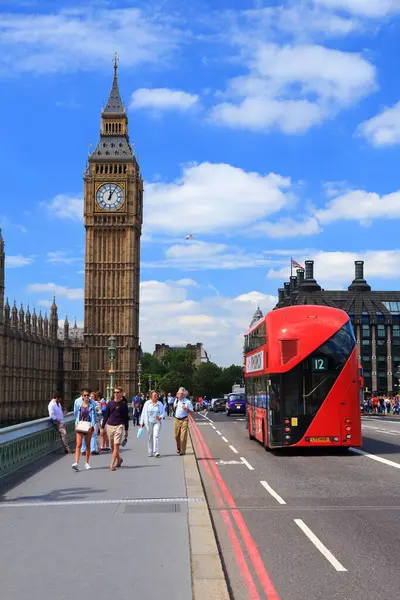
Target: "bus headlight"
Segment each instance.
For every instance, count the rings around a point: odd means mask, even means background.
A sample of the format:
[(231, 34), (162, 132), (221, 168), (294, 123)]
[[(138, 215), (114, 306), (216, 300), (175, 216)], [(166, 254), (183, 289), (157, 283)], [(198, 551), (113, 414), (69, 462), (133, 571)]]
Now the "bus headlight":
[(347, 434), (346, 437), (346, 439), (351, 439), (351, 435), (349, 434)]

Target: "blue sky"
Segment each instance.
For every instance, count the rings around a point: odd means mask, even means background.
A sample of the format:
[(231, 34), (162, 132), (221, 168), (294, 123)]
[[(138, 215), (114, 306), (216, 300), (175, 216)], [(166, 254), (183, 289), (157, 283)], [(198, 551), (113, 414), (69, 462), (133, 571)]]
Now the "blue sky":
[[(186, 4), (171, 0), (155, 2), (8, 2), (0, 0), (0, 107), (2, 187), (0, 218), (7, 251), (6, 287), (9, 299), (46, 310), (55, 290), (61, 318), (83, 320), (83, 283), (84, 231), (82, 219), (83, 172), (90, 147), (98, 141), (100, 113), (111, 89), (113, 53), (118, 51), (120, 88), (129, 116), (130, 135), (145, 181), (145, 219), (142, 243), (141, 337), (144, 348), (151, 351), (156, 342), (182, 343), (202, 341), (213, 359), (220, 364), (240, 363), (243, 334), (258, 303), (265, 312), (276, 303), (277, 289), (289, 273), (290, 255), (300, 263), (314, 258), (316, 279), (326, 288), (345, 289), (353, 277), (354, 260), (365, 259), (365, 275), (374, 289), (398, 289), (400, 191), (398, 164), (400, 137), (400, 79), (398, 75), (400, 0), (290, 0), (286, 1), (196, 0)], [(191, 232), (197, 237), (187, 243), (185, 236)]]

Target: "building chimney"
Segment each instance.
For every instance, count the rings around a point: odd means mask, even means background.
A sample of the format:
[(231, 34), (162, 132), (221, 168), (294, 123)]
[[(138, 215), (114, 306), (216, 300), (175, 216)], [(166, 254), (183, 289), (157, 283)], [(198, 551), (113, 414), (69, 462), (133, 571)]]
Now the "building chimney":
[(285, 298), (290, 298), (290, 284), (289, 282), (285, 282), (284, 285), (284, 290)]
[(293, 296), (296, 291), (297, 285), (297, 277), (295, 276), (290, 276), (290, 291), (291, 297)]
[(281, 303), (285, 298), (285, 289), (283, 288), (279, 288), (278, 291), (278, 302)]
[(371, 288), (364, 278), (364, 261), (359, 260), (355, 262), (355, 278), (352, 283), (348, 288), (349, 291), (353, 290), (354, 291), (370, 291)]
[(312, 260), (309, 260), (305, 261), (305, 279), (308, 280), (313, 280), (314, 278), (314, 261)]
[(304, 276), (305, 274), (303, 269), (298, 269), (297, 272), (297, 284), (299, 288), (304, 281)]
[(305, 278), (301, 283), (301, 287), (303, 291), (320, 291), (321, 288), (314, 278), (314, 260), (305, 260)]

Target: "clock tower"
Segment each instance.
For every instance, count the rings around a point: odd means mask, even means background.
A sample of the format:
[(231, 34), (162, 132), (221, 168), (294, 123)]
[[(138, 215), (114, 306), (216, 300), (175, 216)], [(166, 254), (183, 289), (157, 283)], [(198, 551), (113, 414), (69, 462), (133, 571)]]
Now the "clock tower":
[(84, 221), (86, 232), (85, 273), (84, 354), (85, 378), (88, 386), (93, 390), (98, 389), (105, 393), (108, 382), (109, 365), (107, 352), (109, 335), (115, 336), (117, 353), (115, 383), (121, 386), (129, 398), (136, 392), (137, 364), (139, 357), (139, 299), (140, 247), (143, 201), (143, 184), (138, 163), (131, 147), (128, 132), (128, 117), (120, 96), (117, 57), (114, 64), (114, 75), (112, 87), (108, 101), (102, 112), (101, 121), (100, 141), (89, 159), (84, 178)]

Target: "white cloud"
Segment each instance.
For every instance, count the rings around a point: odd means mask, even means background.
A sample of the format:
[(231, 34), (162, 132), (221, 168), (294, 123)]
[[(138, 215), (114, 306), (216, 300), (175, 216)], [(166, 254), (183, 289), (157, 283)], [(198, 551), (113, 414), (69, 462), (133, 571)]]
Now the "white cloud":
[(400, 11), (400, 0), (313, 0), (318, 4), (330, 9), (336, 9), (360, 15), (364, 17), (375, 18), (383, 17)]
[(391, 107), (386, 108), (380, 113), (374, 117), (360, 124), (357, 131), (358, 134), (364, 137), (375, 147), (384, 147), (394, 145), (400, 143), (400, 102)]
[(32, 264), (34, 260), (34, 258), (33, 257), (23, 256), (22, 255), (8, 256), (6, 255), (5, 263), (7, 268), (17, 268), (27, 266)]
[[(192, 285), (182, 290), (181, 281), (144, 281), (141, 285), (141, 339), (144, 350), (152, 352), (156, 343), (165, 343), (173, 345), (202, 342), (211, 359), (221, 365), (242, 364), (243, 338), (258, 304), (265, 313), (276, 304), (278, 298), (255, 291), (235, 297), (204, 296), (198, 301), (190, 300), (189, 295)], [(160, 294), (164, 294), (165, 302), (159, 300)], [(178, 287), (184, 294), (176, 295)]]
[(240, 168), (221, 163), (216, 164), (206, 163), (186, 165), (180, 178), (171, 183), (151, 183), (146, 185), (145, 220), (149, 230), (167, 233), (194, 233), (223, 232), (245, 226), (261, 218), (279, 211), (289, 200), (289, 196), (284, 193), (290, 189), (290, 179), (271, 173), (265, 176), (255, 172), (247, 172)]
[(301, 41), (321, 36), (325, 39), (329, 37), (341, 37), (349, 34), (363, 26), (360, 20), (351, 15), (338, 14), (311, 0), (287, 0), (278, 5), (259, 9), (252, 9), (241, 12), (236, 24), (237, 34), (243, 34), (248, 26), (252, 35), (264, 39), (281, 38), (283, 33), (287, 36), (292, 36), (294, 40)]
[[(323, 251), (317, 252), (313, 255), (303, 256), (297, 257), (301, 265), (305, 260), (310, 259), (314, 260), (314, 276), (320, 284), (326, 287), (326, 284), (331, 285), (335, 289), (343, 287), (339, 284), (343, 284), (347, 287), (354, 278), (354, 261), (361, 260), (365, 261), (364, 270), (364, 276), (368, 279), (369, 277), (393, 279), (400, 276), (398, 267), (400, 260), (400, 250), (393, 250), (389, 251), (383, 250), (367, 250), (362, 252), (348, 252), (344, 251), (328, 252)], [(278, 279), (282, 282), (287, 279), (290, 274), (290, 267), (286, 267), (279, 269), (271, 269), (268, 273), (268, 278), (273, 279)]]
[(244, 268), (251, 268), (280, 263), (280, 260), (274, 260), (266, 256), (267, 252), (249, 252), (241, 248), (220, 243), (200, 241), (196, 241), (186, 244), (184, 243), (171, 245), (165, 252), (165, 259), (160, 261), (144, 262), (142, 268), (175, 268), (188, 271), (197, 270), (232, 270)]
[(37, 304), (41, 307), (48, 308), (50, 308), (52, 304), (53, 303), (49, 300), (38, 300)]
[(215, 123), (228, 126), (263, 131), (277, 128), (286, 133), (300, 133), (325, 119), (335, 115), (341, 108), (351, 105), (374, 89), (375, 81), (375, 68), (359, 54), (346, 52), (311, 44), (278, 46), (277, 44), (245, 40), (243, 50), (244, 60), (248, 70), (247, 75), (236, 77), (230, 81), (225, 95), (229, 100), (216, 105), (211, 112), (210, 119)]
[(83, 8), (78, 10), (47, 14), (1, 13), (0, 18), (0, 46), (4, 47), (0, 55), (0, 70), (6, 73), (13, 72), (53, 73), (104, 68), (105, 65), (109, 65), (110, 58), (117, 49), (123, 65), (127, 67), (150, 63), (162, 64), (179, 42), (179, 32), (171, 25), (172, 19), (161, 14), (148, 15), (138, 8), (110, 9)]
[(354, 190), (346, 193), (331, 200), (324, 209), (317, 210), (315, 214), (318, 220), (322, 223), (329, 223), (341, 220), (346, 220), (359, 221), (360, 223), (368, 225), (373, 219), (382, 218), (400, 218), (400, 191), (380, 196), (379, 194), (362, 190)]
[(71, 257), (68, 252), (59, 250), (61, 251), (52, 251), (47, 253), (47, 261), (45, 262), (59, 264), (64, 264), (68, 265), (83, 260), (81, 257)]
[(69, 300), (80, 300), (84, 298), (84, 290), (81, 288), (69, 288), (52, 283), (35, 283), (27, 285), (27, 291), (31, 293), (38, 293), (38, 294), (47, 292), (52, 295), (54, 294), (58, 297), (65, 297)]
[(63, 219), (69, 219), (82, 222), (83, 218), (83, 198), (80, 196), (71, 196), (63, 194), (58, 194), (53, 200), (48, 203), (44, 203), (48, 212), (52, 216)]
[(130, 107), (132, 109), (141, 109), (143, 108), (154, 109), (158, 111), (167, 110), (176, 110), (185, 111), (192, 108), (198, 104), (199, 99), (198, 95), (188, 93), (184, 91), (165, 88), (155, 88), (151, 89), (145, 88), (135, 90), (132, 95)]
[(250, 231), (252, 233), (264, 235), (268, 236), (270, 238), (289, 238), (315, 235), (320, 234), (322, 230), (316, 218), (311, 216), (309, 217), (296, 219), (289, 217), (285, 217), (275, 222), (262, 222), (255, 225)]

